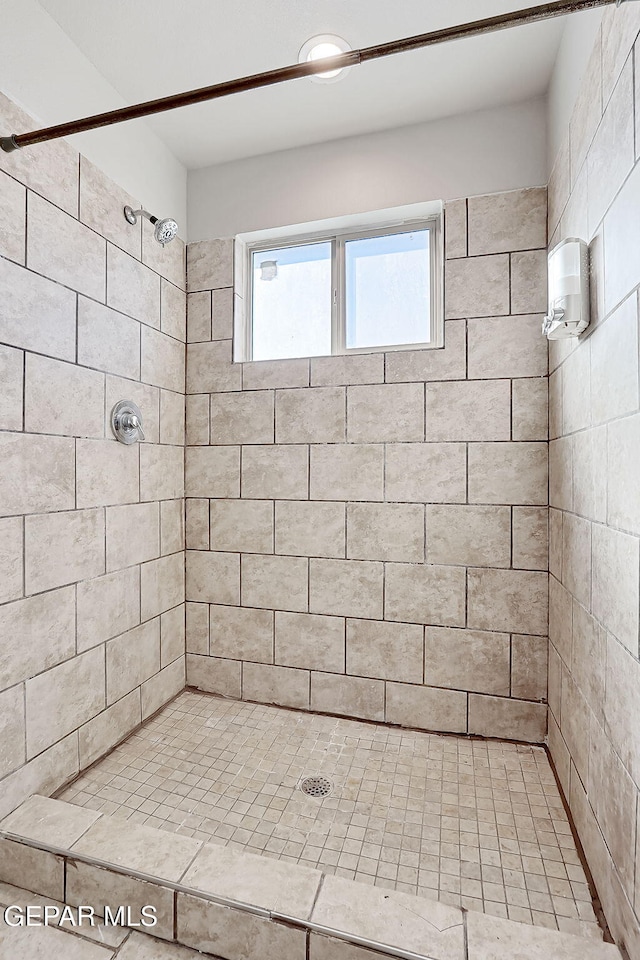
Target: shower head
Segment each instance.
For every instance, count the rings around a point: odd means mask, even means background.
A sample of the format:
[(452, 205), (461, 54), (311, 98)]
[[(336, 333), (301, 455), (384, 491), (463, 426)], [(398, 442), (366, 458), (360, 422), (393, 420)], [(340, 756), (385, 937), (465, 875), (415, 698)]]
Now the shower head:
[(154, 236), (157, 242), (164, 246), (176, 237), (178, 232), (178, 223), (172, 218), (165, 218), (161, 220), (154, 216), (144, 209), (134, 210), (129, 206), (124, 206), (124, 213), (125, 218), (130, 224), (136, 225), (138, 216), (142, 216), (149, 220), (154, 226)]

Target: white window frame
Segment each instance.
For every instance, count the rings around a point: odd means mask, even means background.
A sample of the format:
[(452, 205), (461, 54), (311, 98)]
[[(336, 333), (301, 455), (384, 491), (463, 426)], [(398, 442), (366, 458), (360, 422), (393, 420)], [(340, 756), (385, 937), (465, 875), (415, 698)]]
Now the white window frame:
[[(277, 235), (244, 244), (244, 288), (242, 292), (246, 309), (240, 323), (236, 325), (236, 336), (240, 336), (242, 356), (237, 358), (245, 362), (253, 362), (253, 255), (258, 252), (330, 241), (332, 248), (331, 264), (332, 284), (331, 335), (331, 353), (322, 356), (337, 356), (409, 350), (442, 348), (444, 341), (444, 315), (442, 297), (442, 274), (443, 264), (441, 216), (435, 215), (392, 223), (370, 224), (361, 228), (328, 229), (296, 233), (285, 237)], [(378, 346), (346, 347), (346, 309), (345, 244), (349, 241), (419, 231), (429, 231), (430, 275), (430, 341), (405, 344), (390, 344)], [(275, 361), (286, 358), (271, 358)]]

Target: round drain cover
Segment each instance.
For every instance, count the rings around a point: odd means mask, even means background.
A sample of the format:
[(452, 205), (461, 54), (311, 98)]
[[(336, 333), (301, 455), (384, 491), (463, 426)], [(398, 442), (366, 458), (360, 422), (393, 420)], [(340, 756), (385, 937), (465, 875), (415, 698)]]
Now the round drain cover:
[(329, 795), (332, 790), (332, 785), (331, 781), (324, 777), (320, 776), (312, 776), (304, 779), (300, 784), (301, 791), (306, 794), (313, 797), (324, 797)]

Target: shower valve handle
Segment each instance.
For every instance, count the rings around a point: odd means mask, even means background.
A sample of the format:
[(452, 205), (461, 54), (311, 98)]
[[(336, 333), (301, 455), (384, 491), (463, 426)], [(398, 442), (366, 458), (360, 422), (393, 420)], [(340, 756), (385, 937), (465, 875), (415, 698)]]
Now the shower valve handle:
[(142, 424), (142, 415), (138, 406), (132, 401), (119, 401), (112, 410), (111, 423), (114, 436), (121, 442), (128, 445), (145, 440), (145, 436)]
[(140, 440), (144, 441), (145, 437), (141, 423), (138, 417), (134, 414), (125, 414), (122, 418), (121, 422), (124, 429), (127, 430), (137, 431), (138, 437)]

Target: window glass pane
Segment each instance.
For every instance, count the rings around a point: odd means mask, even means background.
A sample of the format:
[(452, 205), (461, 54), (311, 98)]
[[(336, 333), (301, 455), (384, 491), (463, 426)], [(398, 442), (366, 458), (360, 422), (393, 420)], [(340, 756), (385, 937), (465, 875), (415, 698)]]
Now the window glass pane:
[(430, 339), (430, 237), (428, 229), (411, 232), (345, 241), (346, 299), (346, 348), (357, 348), (418, 343), (427, 343)]
[(332, 243), (327, 241), (252, 253), (253, 289), (253, 360), (304, 357), (331, 354), (332, 280)]

